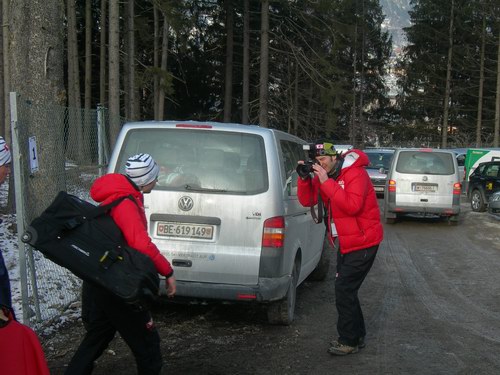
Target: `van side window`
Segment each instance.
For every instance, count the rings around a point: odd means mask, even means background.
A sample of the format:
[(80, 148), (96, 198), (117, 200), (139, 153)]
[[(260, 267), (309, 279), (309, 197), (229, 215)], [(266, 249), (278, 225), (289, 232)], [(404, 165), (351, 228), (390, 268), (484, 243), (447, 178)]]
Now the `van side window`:
[(306, 156), (304, 151), (302, 145), (291, 141), (282, 140), (280, 143), (283, 155), (286, 174), (286, 180), (291, 179), (292, 188), (297, 186), (297, 181), (296, 168), (298, 160), (305, 160)]

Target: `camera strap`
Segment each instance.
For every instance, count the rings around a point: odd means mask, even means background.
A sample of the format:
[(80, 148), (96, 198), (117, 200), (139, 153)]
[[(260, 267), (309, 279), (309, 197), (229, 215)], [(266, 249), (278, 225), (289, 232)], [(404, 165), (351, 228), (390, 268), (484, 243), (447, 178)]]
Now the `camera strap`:
[[(314, 205), (311, 204), (310, 210), (311, 210), (311, 215), (316, 224), (320, 224), (323, 220), (324, 206), (322, 198), (318, 187), (318, 213), (317, 215), (315, 210)], [(311, 197), (311, 202), (312, 204), (312, 195)]]

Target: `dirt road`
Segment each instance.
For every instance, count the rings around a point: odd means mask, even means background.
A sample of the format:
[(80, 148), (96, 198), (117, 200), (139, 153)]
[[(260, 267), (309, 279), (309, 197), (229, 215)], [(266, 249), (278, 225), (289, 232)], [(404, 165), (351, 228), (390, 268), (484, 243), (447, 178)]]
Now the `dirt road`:
[[(440, 374), (499, 374), (500, 368), (500, 222), (485, 214), (473, 213), (464, 202), (462, 222), (457, 226), (450, 226), (445, 222), (410, 219), (385, 227), (385, 237), (374, 265), (360, 292), (367, 328), (366, 347), (356, 354), (343, 357), (333, 357), (327, 353), (328, 343), (335, 335), (334, 262), (326, 282), (305, 282), (299, 287), (295, 323), (287, 327), (268, 325), (263, 309), (237, 305), (168, 305), (155, 308), (154, 315), (161, 334), (166, 374)], [(83, 333), (82, 325), (78, 323), (43, 341), (52, 374), (62, 374)], [(116, 338), (109, 350), (98, 362), (94, 374), (135, 374), (134, 360), (121, 338)]]

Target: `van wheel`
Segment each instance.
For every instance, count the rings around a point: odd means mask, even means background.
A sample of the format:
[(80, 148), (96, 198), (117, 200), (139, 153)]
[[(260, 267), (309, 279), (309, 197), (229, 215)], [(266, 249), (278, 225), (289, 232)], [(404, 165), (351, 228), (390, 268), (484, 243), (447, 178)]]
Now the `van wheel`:
[(296, 263), (292, 271), (291, 280), (286, 294), (283, 299), (279, 301), (273, 302), (268, 306), (267, 312), (268, 320), (270, 324), (279, 325), (290, 325), (294, 318), (294, 312), (296, 301), (296, 291), (298, 275), (298, 264)]
[(471, 207), (473, 211), (477, 212), (481, 212), (485, 211), (486, 207), (484, 200), (480, 191), (476, 189), (472, 192), (471, 197)]
[(312, 281), (324, 281), (328, 275), (330, 264), (331, 255), (333, 250), (331, 248), (327, 237), (325, 236), (324, 242), (320, 259), (316, 267), (309, 276), (308, 279)]

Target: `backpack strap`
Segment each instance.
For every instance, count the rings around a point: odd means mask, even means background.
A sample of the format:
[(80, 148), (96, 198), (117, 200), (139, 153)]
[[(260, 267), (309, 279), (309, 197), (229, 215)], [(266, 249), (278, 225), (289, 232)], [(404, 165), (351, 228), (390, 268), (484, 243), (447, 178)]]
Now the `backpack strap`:
[(74, 217), (68, 220), (64, 223), (63, 227), (70, 230), (82, 224), (85, 220), (89, 220), (105, 214), (114, 207), (116, 206), (124, 200), (129, 199), (133, 201), (137, 206), (137, 203), (132, 195), (127, 195), (129, 196), (124, 196), (117, 199), (105, 205), (98, 206), (83, 215)]

